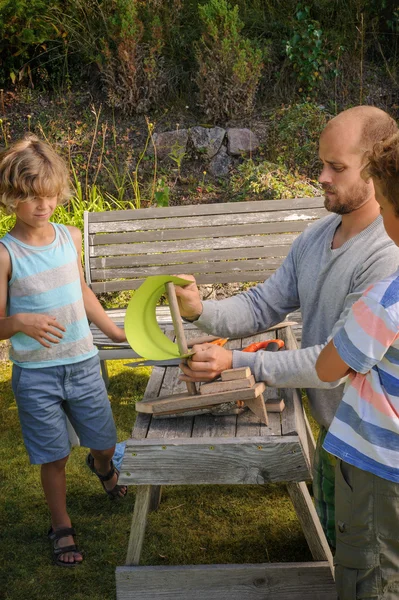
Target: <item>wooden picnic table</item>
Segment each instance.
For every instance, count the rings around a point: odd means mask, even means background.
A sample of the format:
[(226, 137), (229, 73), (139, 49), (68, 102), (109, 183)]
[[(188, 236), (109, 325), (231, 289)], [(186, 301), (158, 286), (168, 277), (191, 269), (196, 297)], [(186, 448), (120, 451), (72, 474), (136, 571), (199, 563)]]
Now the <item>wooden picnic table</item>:
[[(336, 598), (331, 553), (306, 484), (311, 478), (311, 466), (314, 450), (314, 440), (304, 411), (299, 390), (266, 388), (265, 399), (284, 398), (285, 408), (282, 413), (268, 413), (269, 424), (265, 425), (249, 410), (237, 415), (214, 416), (210, 414), (189, 417), (157, 418), (150, 414), (138, 413), (131, 439), (127, 442), (119, 483), (138, 486), (125, 566), (116, 568), (117, 600), (186, 600), (189, 595), (191, 600), (258, 600), (262, 599), (293, 600), (332, 600)], [(315, 562), (297, 563), (272, 563), (229, 565), (139, 566), (143, 544), (148, 513), (159, 506), (162, 485), (201, 484), (265, 484), (279, 481), (286, 482), (289, 494)], [(183, 392), (185, 388), (178, 378), (180, 372), (177, 367), (154, 367), (144, 397), (148, 399)], [(226, 347), (241, 348), (254, 341), (278, 337), (284, 340), (287, 350), (298, 347), (290, 327), (266, 334), (230, 341)], [(186, 333), (187, 338), (198, 336), (198, 329), (188, 326)], [(173, 330), (169, 328), (168, 335), (173, 337)]]

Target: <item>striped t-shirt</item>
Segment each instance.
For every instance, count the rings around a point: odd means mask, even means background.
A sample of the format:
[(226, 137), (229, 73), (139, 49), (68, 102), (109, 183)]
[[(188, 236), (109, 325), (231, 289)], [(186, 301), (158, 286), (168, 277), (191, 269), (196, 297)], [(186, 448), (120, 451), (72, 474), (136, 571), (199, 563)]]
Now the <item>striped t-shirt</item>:
[(344, 461), (387, 480), (399, 482), (399, 270), (389, 277), (368, 288), (361, 298), (354, 304), (343, 327), (334, 335), (333, 342), (340, 356), (355, 372), (349, 375), (342, 400), (334, 417), (323, 445), (326, 450)]
[(9, 316), (20, 313), (38, 313), (52, 315), (66, 330), (58, 344), (50, 344), (51, 348), (46, 348), (34, 339), (21, 332), (11, 337), (10, 360), (22, 368), (37, 368), (76, 363), (94, 356), (98, 351), (93, 342), (83, 302), (76, 248), (69, 232), (65, 226), (52, 223), (55, 235), (53, 242), (45, 246), (31, 246), (20, 241), (7, 233), (0, 241), (9, 252), (12, 268), (11, 278), (9, 282), (7, 312)]

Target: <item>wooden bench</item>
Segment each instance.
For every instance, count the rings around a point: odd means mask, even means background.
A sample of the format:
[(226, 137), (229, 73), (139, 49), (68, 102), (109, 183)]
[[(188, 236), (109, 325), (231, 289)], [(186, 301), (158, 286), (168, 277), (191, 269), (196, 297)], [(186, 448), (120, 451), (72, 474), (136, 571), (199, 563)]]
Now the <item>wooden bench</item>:
[[(92, 213), (84, 212), (84, 225), (85, 277), (95, 294), (137, 289), (148, 275), (189, 273), (195, 275), (199, 284), (254, 283), (265, 280), (278, 268), (286, 256), (293, 241), (308, 225), (326, 214), (323, 197), (282, 200), (226, 203)], [(106, 360), (136, 358), (137, 354), (126, 344), (114, 344), (93, 326), (92, 330), (95, 343), (99, 349), (103, 372), (106, 380)], [(172, 323), (167, 305), (157, 308), (157, 321), (166, 326)], [(118, 324), (123, 324), (126, 306), (107, 312)], [(296, 336), (300, 339), (300, 330), (295, 330)]]

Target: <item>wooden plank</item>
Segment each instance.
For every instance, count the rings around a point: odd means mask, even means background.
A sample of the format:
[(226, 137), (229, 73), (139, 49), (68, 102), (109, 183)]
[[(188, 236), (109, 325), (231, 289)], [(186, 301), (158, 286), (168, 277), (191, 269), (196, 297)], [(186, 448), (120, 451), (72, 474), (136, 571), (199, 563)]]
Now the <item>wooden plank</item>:
[[(137, 441), (128, 439), (119, 480), (121, 484), (131, 485), (135, 484), (144, 485), (149, 484), (166, 485), (189, 484), (260, 484), (279, 481), (303, 481), (309, 477), (309, 469), (303, 455), (298, 436), (283, 437), (267, 436), (261, 437), (239, 438), (235, 437), (217, 438), (211, 437), (199, 439), (190, 438), (172, 439), (168, 438), (152, 440), (148, 439)], [(167, 419), (169, 423), (176, 419)]]
[(242, 378), (225, 381), (218, 381), (210, 383), (204, 384), (200, 386), (199, 391), (201, 395), (213, 394), (214, 393), (231, 391), (249, 388), (253, 387), (255, 385), (255, 381), (254, 376), (250, 375), (246, 378)]
[(302, 219), (291, 219), (291, 215), (286, 214), (284, 220), (271, 222), (269, 219), (265, 222), (259, 222), (259, 219), (247, 224), (231, 224), (224, 226), (216, 224), (212, 224), (213, 218), (209, 218), (209, 226), (195, 227), (188, 220), (183, 224), (181, 229), (152, 229), (148, 231), (134, 231), (126, 233), (105, 233), (89, 235), (89, 246), (94, 246), (108, 244), (132, 244), (146, 242), (167, 241), (176, 240), (213, 239), (216, 237), (224, 237), (243, 236), (261, 234), (280, 233), (297, 232), (304, 231), (308, 226), (310, 221), (318, 219), (320, 215)]
[(136, 254), (106, 257), (92, 257), (90, 260), (91, 269), (107, 269), (115, 267), (137, 267), (149, 265), (168, 265), (185, 263), (186, 264), (206, 262), (214, 262), (238, 259), (260, 259), (270, 257), (285, 257), (289, 252), (291, 245), (285, 245), (262, 246), (252, 247), (244, 247), (233, 249), (203, 250), (199, 252), (169, 252), (166, 258), (163, 253), (157, 254), (152, 253), (146, 254)]
[(251, 376), (251, 372), (250, 367), (239, 367), (241, 368), (227, 369), (221, 373), (221, 378), (223, 382), (224, 382), (249, 378)]
[(101, 222), (120, 220), (159, 218), (209, 214), (238, 214), (248, 212), (264, 212), (286, 210), (295, 211), (304, 208), (318, 208), (324, 206), (324, 197), (319, 196), (317, 197), (307, 197), (290, 199), (243, 202), (235, 202), (200, 205), (171, 206), (167, 208), (151, 208), (126, 210), (97, 212), (89, 212), (89, 224)]
[(315, 562), (300, 563), (208, 565), (178, 566), (116, 567), (117, 600), (188, 600), (260, 600), (336, 600), (335, 586), (327, 562)]
[(129, 244), (121, 244), (98, 246), (91, 246), (89, 257), (104, 256), (113, 256), (135, 254), (151, 254), (177, 252), (183, 252), (212, 250), (262, 246), (285, 246), (291, 244), (298, 237), (297, 234), (287, 233), (274, 234), (223, 238), (218, 238), (198, 240), (138, 243), (133, 246)]
[(314, 505), (306, 484), (303, 482), (291, 482), (286, 485), (292, 502), (296, 512), (313, 557), (315, 561), (323, 560), (327, 560), (333, 576), (334, 573), (333, 560), (331, 551), (319, 519)]
[[(194, 264), (190, 262), (190, 268), (194, 270), (196, 274), (201, 273), (219, 273), (244, 270), (245, 271), (275, 270), (283, 263), (283, 257), (275, 259), (246, 260), (222, 262), (222, 261), (211, 263), (204, 262), (200, 264), (198, 263)], [(92, 276), (92, 282), (105, 279), (108, 280), (124, 278), (133, 278), (146, 277), (152, 275), (158, 275), (175, 274), (176, 269), (176, 265), (161, 265), (157, 266), (151, 266), (137, 267), (131, 266), (128, 268), (106, 269), (93, 269), (91, 274)], [(179, 263), (183, 265), (183, 260)], [(205, 257), (202, 257), (203, 262)]]
[(276, 398), (271, 398), (266, 401), (266, 408), (268, 413), (281, 413), (285, 409), (285, 405), (284, 400), (279, 398), (275, 399)]
[(92, 236), (98, 234), (111, 234), (123, 232), (143, 232), (151, 230), (161, 231), (174, 230), (188, 227), (194, 229), (211, 226), (220, 227), (255, 223), (288, 222), (297, 220), (302, 221), (311, 221), (319, 218), (328, 212), (323, 208), (304, 208), (297, 213), (290, 208), (280, 211), (245, 212), (237, 214), (229, 213), (213, 214), (205, 213), (202, 215), (188, 215), (181, 217), (176, 216), (172, 217), (167, 215), (162, 218), (140, 219), (130, 219), (111, 221), (105, 221), (97, 223), (91, 223), (90, 228), (86, 235)]
[(246, 400), (245, 403), (248, 408), (260, 419), (261, 423), (268, 425), (268, 418), (266, 410), (265, 401), (262, 394), (254, 399)]
[(139, 412), (154, 413), (159, 413), (187, 408), (198, 407), (202, 407), (240, 400), (248, 401), (256, 398), (261, 395), (265, 388), (265, 384), (261, 382), (256, 384), (253, 388), (224, 392), (219, 392), (214, 394), (204, 395), (197, 395), (193, 396), (185, 394), (178, 394), (142, 401), (136, 404), (136, 410)]
[(133, 516), (128, 545), (126, 561), (126, 565), (138, 565), (143, 545), (148, 513), (150, 509), (151, 497), (151, 490), (152, 486), (148, 485), (140, 486), (136, 492)]
[[(246, 282), (254, 282), (263, 281), (273, 275), (274, 271), (264, 272), (256, 272), (258, 271), (246, 272), (244, 271), (233, 274), (218, 274), (200, 275), (196, 276), (197, 284), (239, 283)], [(144, 281), (144, 279), (133, 279), (124, 281), (98, 282), (92, 284), (92, 289), (95, 294), (115, 291), (134, 290), (138, 288)], [(176, 275), (185, 273), (187, 270), (180, 268), (175, 268)], [(195, 271), (191, 274), (196, 275)]]

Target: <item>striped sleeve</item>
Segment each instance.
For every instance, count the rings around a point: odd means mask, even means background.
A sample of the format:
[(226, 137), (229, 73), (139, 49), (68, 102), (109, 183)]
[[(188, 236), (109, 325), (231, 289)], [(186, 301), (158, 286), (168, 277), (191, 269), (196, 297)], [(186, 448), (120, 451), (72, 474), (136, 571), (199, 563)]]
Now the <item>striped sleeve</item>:
[(344, 325), (336, 334), (333, 339), (334, 345), (343, 361), (356, 372), (365, 374), (381, 360), (398, 335), (398, 328), (393, 322), (386, 308), (373, 298), (364, 294), (353, 306)]

